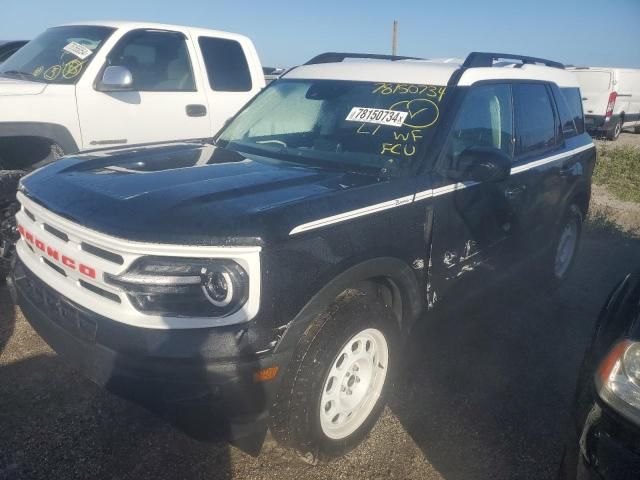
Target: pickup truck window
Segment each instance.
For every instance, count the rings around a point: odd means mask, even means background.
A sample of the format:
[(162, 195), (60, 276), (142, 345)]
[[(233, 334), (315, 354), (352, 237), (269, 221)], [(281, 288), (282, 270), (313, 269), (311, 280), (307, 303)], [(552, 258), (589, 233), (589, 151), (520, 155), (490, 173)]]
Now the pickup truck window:
[(195, 83), (189, 56), (184, 35), (178, 32), (137, 30), (126, 35), (122, 39), (110, 53), (107, 60), (108, 65), (126, 67), (132, 74), (134, 91), (195, 91)]
[(252, 80), (245, 54), (239, 42), (227, 39), (207, 37), (199, 37), (199, 43), (204, 60), (208, 78), (211, 89), (216, 91), (239, 92), (246, 92), (252, 90)]
[(217, 139), (220, 146), (234, 150), (266, 155), (300, 163), (321, 164), (338, 168), (379, 171), (383, 167), (392, 174), (419, 160), (429, 141), (440, 116), (441, 102), (446, 93), (446, 86), (436, 86), (329, 80), (277, 80), (254, 99), (221, 133)]
[(492, 84), (472, 88), (468, 93), (459, 111), (445, 149), (446, 163), (448, 167), (455, 170), (458, 166), (458, 158), (463, 151), (470, 147), (493, 147), (511, 155), (513, 142), (513, 114), (511, 89), (509, 85), (501, 84)]
[(517, 84), (513, 86), (516, 110), (516, 152), (520, 155), (525, 155), (531, 153), (543, 153), (553, 148), (557, 141), (554, 111), (547, 88), (544, 84)]
[(0, 76), (16, 78), (46, 83), (61, 84), (75, 84), (94, 57), (98, 49), (115, 29), (99, 26), (65, 26), (61, 27), (50, 28), (23, 47), (0, 66)]

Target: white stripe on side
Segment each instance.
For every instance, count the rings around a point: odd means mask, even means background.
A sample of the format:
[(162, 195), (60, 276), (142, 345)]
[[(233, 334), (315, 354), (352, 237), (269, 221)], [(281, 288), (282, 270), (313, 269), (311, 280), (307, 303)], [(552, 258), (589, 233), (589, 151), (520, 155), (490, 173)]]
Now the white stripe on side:
[(289, 233), (292, 235), (313, 229), (341, 222), (362, 216), (371, 214), (397, 207), (403, 205), (409, 204), (413, 202), (414, 195), (411, 195), (373, 205), (336, 215), (311, 222), (296, 227)]
[[(412, 195), (365, 207), (300, 225), (291, 230), (290, 235), (294, 235), (303, 232), (378, 212), (394, 208), (428, 198), (439, 196), (474, 186), (479, 184), (479, 182), (471, 181), (460, 182), (432, 189), (425, 190)], [(511, 169), (511, 176), (567, 157), (568, 157), (595, 147), (596, 146), (592, 143), (536, 161), (531, 162)]]

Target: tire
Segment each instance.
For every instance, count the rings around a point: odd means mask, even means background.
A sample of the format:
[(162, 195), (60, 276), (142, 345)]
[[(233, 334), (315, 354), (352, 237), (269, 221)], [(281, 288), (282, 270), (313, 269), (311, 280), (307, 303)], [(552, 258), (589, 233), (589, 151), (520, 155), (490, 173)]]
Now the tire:
[(11, 260), (13, 253), (13, 245), (17, 239), (17, 232), (15, 220), (15, 214), (19, 208), (15, 198), (20, 178), (26, 173), (22, 171), (0, 171), (0, 285), (4, 283), (5, 279), (11, 268)]
[(634, 133), (636, 134), (640, 134), (640, 126), (636, 126), (635, 128), (634, 126)]
[(619, 118), (613, 128), (607, 131), (606, 134), (606, 138), (611, 141), (614, 141), (618, 139), (622, 130), (623, 122), (622, 118)]
[(30, 167), (30, 170), (35, 170), (42, 167), (62, 158), (65, 154), (64, 150), (56, 143), (51, 143), (49, 152), (47, 156)]
[(567, 210), (560, 224), (555, 237), (552, 248), (544, 263), (544, 275), (551, 283), (551, 285), (557, 285), (565, 281), (569, 274), (574, 264), (581, 238), (583, 221), (583, 213), (576, 204), (572, 204)]
[(389, 307), (370, 289), (348, 290), (324, 313), (311, 322), (297, 346), (270, 411), (270, 427), (273, 435), (281, 444), (295, 449), (303, 461), (311, 464), (343, 455), (363, 441), (375, 424), (384, 407), (387, 393), (391, 384), (399, 356), (399, 332), (397, 320)]

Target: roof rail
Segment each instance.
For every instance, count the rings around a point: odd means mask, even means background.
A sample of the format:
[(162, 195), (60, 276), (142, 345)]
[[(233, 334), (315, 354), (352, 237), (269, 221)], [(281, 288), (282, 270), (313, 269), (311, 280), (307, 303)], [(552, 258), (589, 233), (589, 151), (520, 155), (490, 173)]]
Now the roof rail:
[(423, 60), (423, 59), (416, 57), (397, 56), (391, 55), (373, 54), (357, 53), (335, 52), (328, 52), (317, 55), (305, 63), (306, 65), (341, 62), (348, 58), (359, 59), (365, 59), (388, 60), (392, 61), (405, 60)]
[(524, 64), (542, 64), (549, 67), (563, 69), (565, 68), (563, 64), (558, 62), (553, 61), (540, 58), (526, 56), (514, 54), (482, 52), (472, 52), (467, 57), (462, 66), (463, 69), (469, 68), (486, 67), (492, 67), (494, 60), (500, 59), (519, 60)]

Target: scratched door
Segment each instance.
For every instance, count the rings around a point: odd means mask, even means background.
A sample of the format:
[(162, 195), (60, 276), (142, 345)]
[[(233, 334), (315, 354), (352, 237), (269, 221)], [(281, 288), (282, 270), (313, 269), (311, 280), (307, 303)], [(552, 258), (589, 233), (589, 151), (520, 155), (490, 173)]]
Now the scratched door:
[(514, 252), (512, 229), (521, 209), (517, 199), (514, 201), (504, 194), (512, 187), (512, 178), (503, 181), (479, 183), (465, 181), (464, 167), (459, 161), (461, 154), (469, 147), (489, 147), (497, 149), (512, 157), (513, 153), (513, 107), (511, 86), (507, 84), (493, 83), (470, 88), (465, 95), (433, 175), (434, 185), (432, 193), (434, 210), (431, 257), (434, 287), (442, 292), (466, 277), (479, 278), (496, 271)]

